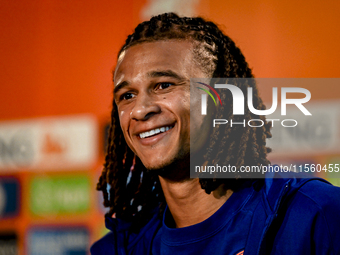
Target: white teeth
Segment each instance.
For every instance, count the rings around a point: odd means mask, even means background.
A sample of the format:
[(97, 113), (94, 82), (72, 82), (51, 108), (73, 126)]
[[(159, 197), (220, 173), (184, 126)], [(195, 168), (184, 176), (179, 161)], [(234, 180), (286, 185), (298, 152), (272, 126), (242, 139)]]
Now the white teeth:
[(140, 138), (142, 138), (142, 139), (162, 132), (165, 132), (172, 128), (173, 127), (166, 126), (168, 127), (163, 127), (152, 130), (145, 132), (139, 134)]

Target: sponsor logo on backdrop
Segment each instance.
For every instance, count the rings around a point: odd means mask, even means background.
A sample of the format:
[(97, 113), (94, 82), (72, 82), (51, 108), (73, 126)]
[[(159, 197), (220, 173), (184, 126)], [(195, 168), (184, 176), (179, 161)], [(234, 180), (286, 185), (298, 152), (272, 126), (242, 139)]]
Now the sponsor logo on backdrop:
[(89, 177), (86, 175), (78, 175), (76, 176), (65, 176), (43, 177), (36, 177), (31, 180), (29, 187), (30, 201), (29, 199), (30, 209), (33, 214), (42, 216), (47, 215), (77, 214), (87, 212), (90, 207), (90, 194), (92, 191)]
[(97, 125), (95, 117), (82, 115), (83, 116), (64, 117), (46, 118), (26, 120), (0, 122), (0, 172), (3, 168), (7, 170), (21, 168), (38, 170), (78, 168), (92, 167), (97, 159)]
[(68, 255), (72, 254), (83, 255), (87, 255), (89, 250), (90, 242), (90, 236), (88, 228), (82, 227), (63, 228), (61, 227), (56, 228), (48, 227), (44, 227), (46, 228), (32, 229), (28, 232), (27, 241), (27, 254), (34, 255)]
[(55, 136), (52, 134), (46, 133), (43, 139), (42, 148), (42, 153), (44, 153), (46, 155), (62, 155), (66, 153), (68, 149), (68, 147), (67, 140), (62, 137)]
[(4, 177), (0, 177), (0, 219), (4, 218), (17, 216), (19, 214), (20, 206), (20, 187), (19, 180), (18, 180), (14, 178)]
[(22, 166), (29, 165), (33, 162), (35, 154), (34, 141), (33, 136), (31, 131), (25, 128), (21, 128), (17, 129), (12, 126), (4, 126), (0, 122), (0, 168), (6, 168), (14, 166)]
[(7, 255), (15, 255), (19, 254), (18, 251), (18, 238), (16, 233), (10, 232), (3, 232), (5, 233), (0, 233), (0, 254)]

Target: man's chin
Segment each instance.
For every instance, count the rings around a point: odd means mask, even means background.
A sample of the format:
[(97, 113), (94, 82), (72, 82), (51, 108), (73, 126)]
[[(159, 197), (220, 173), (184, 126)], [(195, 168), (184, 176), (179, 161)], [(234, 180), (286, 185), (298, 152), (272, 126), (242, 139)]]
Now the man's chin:
[(164, 178), (169, 179), (173, 181), (180, 181), (191, 178), (190, 177), (190, 157), (188, 154), (187, 156), (180, 158), (176, 158), (168, 162), (165, 162), (160, 165), (156, 167), (147, 167), (147, 171), (151, 174), (159, 175), (160, 176)]

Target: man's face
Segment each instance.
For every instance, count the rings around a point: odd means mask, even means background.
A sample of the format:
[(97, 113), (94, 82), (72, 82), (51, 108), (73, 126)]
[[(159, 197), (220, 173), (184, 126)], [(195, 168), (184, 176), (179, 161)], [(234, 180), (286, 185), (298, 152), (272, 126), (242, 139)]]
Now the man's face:
[[(142, 43), (129, 48), (119, 56), (114, 78), (115, 89), (114, 98), (118, 108), (120, 123), (126, 142), (131, 149), (141, 160), (147, 169), (160, 169), (172, 163), (177, 159), (182, 159), (189, 155), (190, 151), (190, 78), (200, 78), (205, 77), (203, 70), (195, 63), (192, 52), (193, 46), (190, 41), (168, 40)], [(204, 119), (200, 114), (191, 119), (193, 127), (201, 127)], [(199, 140), (206, 139), (198, 134), (193, 138), (202, 144)]]

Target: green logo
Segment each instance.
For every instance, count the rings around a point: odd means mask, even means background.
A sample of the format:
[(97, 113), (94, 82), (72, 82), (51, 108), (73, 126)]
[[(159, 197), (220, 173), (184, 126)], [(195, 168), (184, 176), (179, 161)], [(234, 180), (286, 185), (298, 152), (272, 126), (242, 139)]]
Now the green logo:
[(30, 185), (30, 209), (34, 214), (38, 215), (73, 214), (82, 213), (89, 210), (90, 204), (90, 181), (88, 176), (82, 175), (81, 176), (47, 177), (37, 177), (31, 180)]

